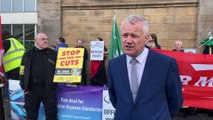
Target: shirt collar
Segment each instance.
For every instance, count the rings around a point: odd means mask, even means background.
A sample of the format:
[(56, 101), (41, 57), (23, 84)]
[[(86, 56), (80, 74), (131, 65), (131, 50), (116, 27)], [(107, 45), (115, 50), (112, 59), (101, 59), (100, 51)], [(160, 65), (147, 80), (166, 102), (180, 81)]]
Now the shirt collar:
[[(144, 48), (143, 52), (142, 52), (136, 57), (137, 61), (141, 64), (146, 58), (148, 54), (149, 49), (145, 47)], [(131, 57), (127, 55), (127, 62), (129, 65), (131, 60), (133, 58)]]

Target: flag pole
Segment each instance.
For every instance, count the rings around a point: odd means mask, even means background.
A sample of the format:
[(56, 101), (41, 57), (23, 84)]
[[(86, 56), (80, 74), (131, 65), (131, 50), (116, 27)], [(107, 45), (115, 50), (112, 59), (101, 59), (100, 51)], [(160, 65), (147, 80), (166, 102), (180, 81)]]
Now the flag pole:
[(1, 19), (1, 15), (0, 18), (0, 82), (3, 82), (1, 83), (0, 84), (1, 84), (0, 91), (0, 118), (1, 120), (5, 120), (5, 119), (4, 104), (5, 106), (4, 101), (3, 88), (2, 88), (4, 85), (4, 78), (3, 74), (4, 76), (3, 72), (2, 63), (3, 52), (2, 37), (2, 28)]

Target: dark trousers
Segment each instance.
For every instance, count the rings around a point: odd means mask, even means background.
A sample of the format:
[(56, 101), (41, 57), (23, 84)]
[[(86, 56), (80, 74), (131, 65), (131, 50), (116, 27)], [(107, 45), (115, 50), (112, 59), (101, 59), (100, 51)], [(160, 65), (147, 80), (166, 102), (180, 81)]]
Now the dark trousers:
[(46, 120), (57, 120), (57, 104), (56, 91), (55, 89), (49, 90), (47, 90), (43, 88), (35, 88), (31, 90), (30, 91), (28, 94), (25, 94), (25, 107), (27, 115), (27, 120), (37, 120), (38, 118), (39, 109), (41, 102), (43, 103), (45, 111)]
[(86, 87), (87, 83), (87, 80), (86, 75), (87, 77), (86, 72), (86, 64), (85, 66), (86, 62), (85, 64), (84, 62), (82, 70), (82, 74), (81, 85), (85, 85)]

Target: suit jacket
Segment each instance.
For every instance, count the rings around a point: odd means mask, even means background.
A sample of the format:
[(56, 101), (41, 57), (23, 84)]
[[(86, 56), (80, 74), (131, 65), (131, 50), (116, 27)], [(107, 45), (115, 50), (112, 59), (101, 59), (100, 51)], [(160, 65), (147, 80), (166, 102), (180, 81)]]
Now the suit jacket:
[(108, 67), (108, 88), (111, 101), (116, 110), (115, 116), (115, 120), (171, 120), (175, 113), (179, 110), (181, 106), (183, 101), (182, 90), (182, 86), (177, 65), (175, 59), (169, 57), (159, 53), (149, 50), (148, 56), (145, 65), (144, 71), (135, 101), (134, 103), (133, 100), (130, 88), (128, 73), (126, 61), (126, 55), (123, 55), (110, 61)]

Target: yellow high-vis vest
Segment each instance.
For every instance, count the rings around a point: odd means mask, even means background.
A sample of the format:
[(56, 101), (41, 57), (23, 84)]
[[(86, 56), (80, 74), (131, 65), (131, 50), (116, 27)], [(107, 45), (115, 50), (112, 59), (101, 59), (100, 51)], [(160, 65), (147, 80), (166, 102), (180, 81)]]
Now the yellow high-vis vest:
[(10, 47), (7, 52), (3, 55), (3, 59), (4, 71), (7, 72), (16, 68), (20, 67), (21, 62), (23, 54), (24, 54), (25, 50), (24, 46), (17, 40), (14, 38), (10, 38), (6, 40), (10, 40)]

